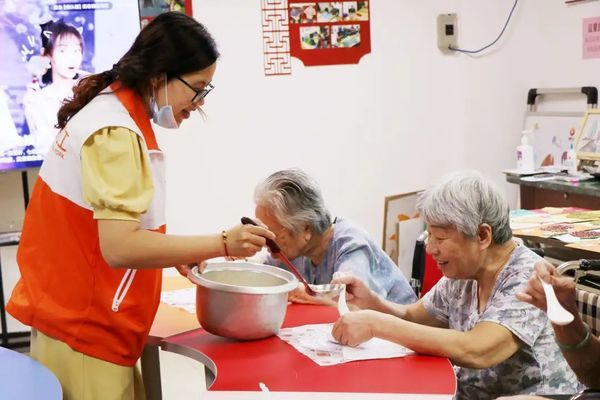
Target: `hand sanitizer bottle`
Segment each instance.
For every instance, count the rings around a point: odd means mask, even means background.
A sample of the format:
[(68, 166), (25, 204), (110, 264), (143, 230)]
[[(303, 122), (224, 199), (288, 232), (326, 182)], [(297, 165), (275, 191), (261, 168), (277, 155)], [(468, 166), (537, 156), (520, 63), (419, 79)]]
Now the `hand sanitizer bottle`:
[(533, 147), (528, 144), (528, 139), (526, 135), (526, 131), (524, 131), (521, 140), (521, 145), (517, 146), (517, 170), (521, 173), (527, 174), (535, 172), (534, 158), (533, 151)]
[(565, 167), (567, 167), (567, 171), (569, 175), (576, 175), (577, 173), (577, 162), (576, 153), (574, 149), (572, 141), (571, 142), (567, 154), (565, 163)]

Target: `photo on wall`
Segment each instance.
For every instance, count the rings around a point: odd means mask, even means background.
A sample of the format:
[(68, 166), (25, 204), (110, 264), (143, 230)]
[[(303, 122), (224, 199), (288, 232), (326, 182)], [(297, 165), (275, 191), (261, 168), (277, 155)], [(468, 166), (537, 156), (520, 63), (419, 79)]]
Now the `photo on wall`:
[(290, 23), (295, 24), (300, 24), (313, 23), (317, 22), (317, 3), (295, 3), (290, 6), (289, 10), (290, 16)]
[(344, 2), (342, 9), (342, 17), (344, 21), (366, 21), (369, 19), (368, 6), (368, 2), (364, 1), (352, 1), (348, 2)]
[(369, 13), (368, 2), (366, 1), (358, 1), (357, 4), (357, 13), (358, 21), (368, 21), (369, 19)]
[(361, 41), (360, 34), (360, 25), (334, 25), (332, 27), (331, 42), (333, 47), (338, 48), (347, 48), (352, 47), (359, 46)]
[(321, 23), (334, 22), (340, 22), (342, 15), (342, 2), (330, 2), (326, 3), (317, 3), (317, 22)]
[(357, 8), (357, 2), (355, 1), (350, 1), (348, 2), (344, 2), (343, 5), (342, 12), (342, 16), (344, 21), (350, 21), (357, 20), (358, 18), (356, 14)]
[(329, 48), (330, 46), (330, 31), (328, 26), (309, 26), (307, 27), (302, 27), (300, 30), (301, 48), (307, 50)]
[(305, 4), (301, 5), (302, 13), (300, 17), (300, 22), (303, 23), (312, 23), (316, 22), (316, 15), (317, 13), (316, 8), (316, 4), (314, 3), (308, 3), (310, 4)]
[(289, 14), (290, 20), (289, 18), (290, 23), (294, 24), (298, 24), (301, 22), (301, 18), (303, 11), (302, 5), (298, 4), (293, 4), (295, 5), (290, 6), (289, 10), (290, 16)]

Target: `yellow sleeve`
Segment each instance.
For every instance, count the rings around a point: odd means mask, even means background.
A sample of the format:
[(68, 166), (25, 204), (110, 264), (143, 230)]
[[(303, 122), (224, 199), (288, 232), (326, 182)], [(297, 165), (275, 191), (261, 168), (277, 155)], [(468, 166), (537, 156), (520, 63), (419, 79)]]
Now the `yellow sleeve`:
[(150, 205), (153, 194), (152, 175), (144, 141), (134, 132), (124, 127), (106, 127), (96, 132), (87, 139), (81, 150), (82, 187), (84, 200), (94, 209), (94, 219), (140, 220), (140, 215), (146, 212)]

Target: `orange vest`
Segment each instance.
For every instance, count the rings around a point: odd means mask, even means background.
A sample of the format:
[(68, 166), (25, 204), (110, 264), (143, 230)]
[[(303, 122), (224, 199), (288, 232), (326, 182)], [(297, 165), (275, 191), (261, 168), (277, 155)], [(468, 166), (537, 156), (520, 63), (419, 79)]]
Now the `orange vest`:
[(81, 187), (80, 151), (87, 138), (99, 129), (108, 126), (124, 126), (143, 137), (152, 169), (154, 192), (152, 204), (140, 221), (140, 228), (165, 232), (164, 215), (164, 179), (163, 156), (158, 146), (142, 101), (131, 89), (122, 88), (114, 92), (107, 89), (104, 94), (97, 96), (73, 117), (59, 134), (45, 160), (35, 185), (27, 211), (17, 257), (21, 276), (6, 307), (7, 311), (21, 322), (67, 344), (73, 349), (90, 356), (124, 366), (132, 366), (140, 356), (159, 304), (162, 274), (162, 269), (127, 269), (110, 267), (103, 258), (99, 247), (98, 226), (90, 206), (84, 202)]

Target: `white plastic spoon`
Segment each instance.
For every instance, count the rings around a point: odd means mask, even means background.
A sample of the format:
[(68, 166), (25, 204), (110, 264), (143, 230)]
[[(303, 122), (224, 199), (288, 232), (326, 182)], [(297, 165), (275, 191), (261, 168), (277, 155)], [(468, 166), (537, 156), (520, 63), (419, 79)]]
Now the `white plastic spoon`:
[(345, 285), (342, 285), (342, 288), (339, 295), (338, 300), (338, 304), (337, 306), (340, 316), (342, 316), (350, 311), (346, 302), (346, 294)]
[(263, 382), (259, 382), (259, 388), (260, 388), (262, 392), (270, 392), (270, 391), (267, 386)]
[(540, 279), (545, 293), (547, 306), (547, 316), (551, 322), (557, 325), (567, 325), (572, 322), (574, 318), (573, 314), (566, 310), (560, 303), (557, 298), (552, 285)]
[[(346, 286), (345, 284), (341, 284), (341, 290), (338, 297), (338, 302), (337, 307), (340, 317), (344, 316), (346, 313), (350, 312), (349, 308), (346, 301), (346, 289), (345, 291)], [(329, 339), (330, 343), (340, 344), (340, 343), (331, 336)]]

